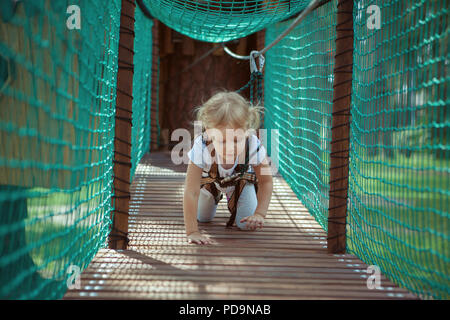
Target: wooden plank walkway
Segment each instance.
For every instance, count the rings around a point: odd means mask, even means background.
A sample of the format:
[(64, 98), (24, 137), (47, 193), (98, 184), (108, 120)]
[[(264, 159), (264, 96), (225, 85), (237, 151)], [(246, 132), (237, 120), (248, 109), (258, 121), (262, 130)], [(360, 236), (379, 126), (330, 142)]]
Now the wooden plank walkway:
[(382, 289), (368, 290), (367, 285), (367, 265), (354, 256), (349, 254), (337, 255), (328, 254), (326, 248), (326, 234), (297, 198), (285, 181), (280, 176), (274, 177), (274, 192), (263, 231), (241, 231), (237, 229), (226, 229), (225, 224), (229, 216), (224, 199), (220, 202), (215, 219), (209, 223), (199, 223), (200, 229), (214, 240), (215, 244), (207, 246), (188, 244), (185, 238), (182, 207), (183, 189), (186, 166), (171, 166), (170, 155), (162, 152), (145, 156), (139, 165), (133, 182), (129, 224), (130, 240), (129, 250), (101, 249), (81, 276), (81, 289), (69, 290), (63, 299), (274, 299), (415, 299), (413, 295), (394, 285), (382, 275), (381, 281)]

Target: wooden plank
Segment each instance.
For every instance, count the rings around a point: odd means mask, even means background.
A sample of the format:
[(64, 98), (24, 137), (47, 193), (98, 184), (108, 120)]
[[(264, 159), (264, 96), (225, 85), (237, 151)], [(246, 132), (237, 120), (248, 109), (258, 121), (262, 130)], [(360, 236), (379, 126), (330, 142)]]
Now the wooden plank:
[[(335, 284), (359, 286), (354, 290), (367, 291), (367, 286), (364, 290), (364, 285), (367, 280), (361, 277), (353, 277), (349, 275), (337, 273), (337, 277), (332, 277), (327, 273), (318, 273), (313, 276), (306, 272), (274, 272), (246, 270), (242, 271), (228, 271), (220, 272), (209, 270), (204, 270), (202, 274), (185, 272), (171, 273), (169, 274), (167, 269), (149, 270), (131, 269), (124, 273), (111, 273), (105, 274), (99, 277), (98, 273), (94, 272), (85, 271), (82, 278), (85, 283), (91, 284), (91, 280), (105, 280), (113, 282), (115, 280), (162, 280), (162, 281), (175, 279), (179, 277), (185, 280), (196, 281), (244, 282), (246, 281), (250, 282), (281, 283), (279, 284), (288, 283), (311, 284), (319, 283), (320, 284)], [(405, 292), (399, 288), (391, 287), (383, 287), (378, 290), (403, 293)], [(383, 283), (386, 279), (381, 280)]]
[[(74, 299), (78, 300), (82, 299), (99, 300), (123, 300), (127, 299), (138, 300), (146, 300), (150, 299), (159, 300), (214, 300), (216, 299), (221, 300), (230, 299), (230, 295), (211, 292), (201, 294), (197, 293), (158, 293), (138, 292), (96, 291), (98, 292), (88, 291), (76, 291), (74, 290), (66, 295), (65, 299)], [(294, 295), (281, 297), (284, 300), (330, 300), (337, 299), (342, 300), (359, 299), (356, 297), (340, 297), (322, 296), (310, 293), (305, 296)], [(265, 295), (260, 293), (254, 294), (238, 294), (236, 293), (231, 296), (236, 300), (273, 300), (280, 299), (280, 295)], [(378, 300), (382, 299), (398, 299), (402, 297), (396, 297), (396, 296), (384, 298), (378, 296), (373, 298), (367, 297), (364, 299), (374, 299)]]
[(161, 167), (153, 167), (138, 180), (133, 181), (130, 207), (129, 230), (130, 242), (128, 250), (101, 249), (81, 276), (81, 289), (68, 291), (64, 299), (263, 299), (412, 299), (416, 297), (393, 284), (381, 274), (382, 289), (370, 291), (367, 287), (367, 265), (351, 254), (328, 254), (325, 232), (280, 178), (274, 185), (274, 200), (270, 207), (264, 229), (256, 231), (243, 231), (236, 228), (228, 229), (224, 227), (229, 215), (225, 201), (219, 204), (216, 217), (210, 223), (199, 223), (199, 228), (214, 241), (214, 245), (202, 246), (188, 243), (185, 234), (182, 209), (182, 201), (184, 176), (174, 179), (154, 181), (153, 175), (161, 176), (162, 170), (168, 167), (164, 160), (169, 161), (170, 153), (158, 153), (151, 155), (146, 155), (140, 165), (155, 163), (153, 157), (159, 159)]
[[(310, 270), (314, 270), (314, 268), (294, 270), (290, 269), (278, 269), (274, 270), (269, 269), (240, 268), (239, 270), (224, 269), (224, 270), (211, 268), (203, 269), (201, 273), (195, 270), (183, 269), (178, 269), (165, 265), (156, 265), (152, 268), (148, 267), (144, 268), (130, 263), (127, 268), (117, 268), (117, 265), (111, 264), (109, 268), (105, 268), (105, 263), (100, 264), (93, 264), (91, 268), (96, 270), (86, 270), (83, 274), (82, 279), (98, 278), (108, 278), (116, 275), (120, 275), (133, 278), (142, 275), (165, 275), (173, 278), (174, 277), (196, 276), (201, 277), (209, 276), (218, 278), (219, 277), (244, 277), (249, 279), (253, 278), (258, 279), (262, 278), (273, 281), (280, 281), (280, 279), (285, 279), (295, 281), (298, 279), (304, 280), (308, 279), (312, 281), (315, 279), (326, 281), (336, 279), (348, 281), (360, 281), (360, 285), (364, 285), (366, 280), (359, 274), (347, 272), (337, 272), (331, 273), (326, 268), (321, 272), (314, 272), (312, 275)], [(405, 292), (401, 288), (393, 288), (388, 290), (398, 290)], [(382, 284), (386, 278), (382, 278)], [(99, 270), (102, 272), (100, 275)]]
[(280, 285), (279, 283), (277, 288), (270, 287), (261, 282), (255, 284), (244, 282), (239, 283), (209, 282), (204, 283), (200, 282), (184, 281), (142, 281), (119, 280), (107, 285), (104, 284), (96, 286), (94, 283), (84, 290), (90, 292), (100, 291), (125, 292), (129, 291), (133, 292), (138, 291), (150, 294), (155, 293), (184, 293), (209, 294), (218, 293), (230, 295), (237, 294), (247, 295), (248, 294), (257, 294), (263, 296), (268, 295), (277, 296), (282, 299), (294, 295), (300, 297), (306, 297), (312, 295), (321, 296), (325, 298), (334, 298), (339, 299), (344, 297), (358, 299), (363, 295), (368, 298), (377, 298), (379, 299), (388, 298), (388, 292), (381, 293), (367, 290), (355, 290), (354, 286), (347, 289), (342, 284), (332, 285), (308, 284), (310, 285), (294, 284), (290, 284)]
[(166, 255), (189, 256), (193, 254), (197, 256), (242, 257), (260, 257), (265, 256), (281, 258), (285, 257), (289, 258), (294, 257), (299, 257), (303, 259), (314, 259), (327, 260), (338, 263), (355, 263), (360, 262), (358, 258), (350, 254), (338, 255), (324, 254), (323, 252), (319, 253), (314, 253), (302, 251), (291, 252), (279, 251), (269, 251), (259, 248), (243, 248), (238, 251), (229, 251), (209, 246), (192, 246), (189, 248), (179, 248), (177, 247), (164, 249), (156, 247), (152, 247), (148, 249), (141, 250), (138, 252), (131, 250), (120, 250), (114, 251), (105, 249), (101, 249), (96, 256), (97, 259), (110, 258), (118, 258), (122, 259), (126, 256), (131, 257), (135, 256), (146, 255), (154, 257), (156, 255)]
[[(315, 240), (326, 240), (325, 236), (320, 237), (320, 236), (313, 234), (299, 234), (299, 230), (289, 232), (285, 232), (281, 236), (279, 231), (275, 231), (271, 232), (267, 231), (262, 232), (261, 230), (257, 230), (251, 233), (246, 232), (238, 230), (230, 230), (223, 228), (213, 230), (215, 235), (216, 234), (224, 237), (227, 236), (237, 237), (242, 239), (250, 237), (263, 238), (268, 238), (272, 239), (272, 237), (283, 239), (285, 238), (285, 236), (289, 239), (312, 238)], [(161, 230), (155, 230), (149, 231), (145, 229), (141, 228), (136, 228), (136, 233), (140, 233), (142, 238), (156, 236), (162, 233)], [(185, 236), (184, 228), (180, 228), (175, 230), (170, 230), (166, 227), (165, 233), (170, 232), (178, 237), (181, 236)]]

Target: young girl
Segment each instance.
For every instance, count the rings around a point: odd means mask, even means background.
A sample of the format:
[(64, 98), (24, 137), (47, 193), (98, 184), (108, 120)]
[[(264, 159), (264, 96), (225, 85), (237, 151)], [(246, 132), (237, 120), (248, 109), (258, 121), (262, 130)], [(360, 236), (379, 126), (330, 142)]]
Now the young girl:
[(197, 119), (202, 125), (203, 133), (195, 138), (192, 149), (188, 152), (189, 162), (186, 176), (183, 206), (186, 235), (190, 243), (205, 244), (212, 243), (209, 239), (200, 233), (197, 222), (209, 222), (214, 218), (218, 202), (225, 193), (231, 215), (227, 227), (236, 226), (242, 230), (254, 230), (262, 228), (271, 197), (272, 191), (272, 181), (271, 170), (264, 147), (253, 131), (259, 127), (260, 117), (260, 107), (250, 105), (248, 101), (237, 93), (224, 91), (214, 95), (205, 103), (197, 109)]

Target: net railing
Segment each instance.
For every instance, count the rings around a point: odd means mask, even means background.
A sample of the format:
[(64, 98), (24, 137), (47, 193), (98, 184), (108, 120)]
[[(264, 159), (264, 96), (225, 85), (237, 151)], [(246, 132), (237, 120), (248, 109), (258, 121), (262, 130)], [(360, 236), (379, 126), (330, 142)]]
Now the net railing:
[[(448, 91), (450, 82), (448, 67), (449, 1), (382, 1), (377, 2), (364, 0), (354, 4), (354, 60), (349, 185), (349, 200), (347, 238), (348, 251), (362, 258), (366, 263), (379, 266), (383, 272), (397, 283), (423, 298), (450, 298), (450, 252), (449, 248), (450, 168), (450, 119)], [(380, 29), (368, 29), (366, 9), (371, 4), (378, 4), (382, 15)]]
[(148, 152), (150, 147), (151, 129), (151, 113), (152, 71), (152, 34), (153, 20), (146, 18), (140, 9), (136, 7), (135, 16), (136, 21), (135, 24), (134, 63), (133, 88), (132, 140), (131, 160), (132, 166), (130, 175), (132, 181), (138, 165), (144, 154)]
[[(332, 1), (310, 13), (298, 26), (266, 54), (265, 85), (265, 103), (264, 125), (268, 132), (268, 136), (274, 134), (274, 130), (278, 130), (279, 140), (278, 161), (278, 169), (295, 193), (323, 228), (327, 230), (329, 179), (332, 99), (333, 93), (333, 75), (336, 28), (336, 1)], [(291, 21), (285, 21), (273, 25), (266, 29), (266, 43), (269, 43), (288, 27)], [(268, 152), (273, 158), (272, 149), (269, 144)]]
[[(347, 251), (355, 254), (369, 265), (375, 265), (394, 282), (422, 298), (448, 299), (450, 295), (449, 256), (450, 160), (449, 138), (450, 126), (448, 87), (450, 81), (448, 73), (448, 15), (449, 1), (360, 1), (354, 3), (354, 61), (353, 72), (347, 231)], [(267, 52), (265, 82), (265, 128), (279, 130), (279, 171), (323, 228), (327, 231), (330, 140), (333, 66), (334, 53), (336, 0), (317, 9), (288, 36)], [(368, 19), (373, 19), (367, 11), (370, 5), (378, 5), (381, 13), (380, 29), (368, 28)], [(270, 42), (287, 27), (288, 22), (273, 24), (266, 30), (266, 43)]]
[[(81, 29), (69, 29), (67, 22), (70, 17), (67, 1), (52, 1), (2, 2), (0, 20), (0, 282), (0, 299), (59, 299), (69, 289), (76, 285), (75, 278), (83, 271), (100, 248), (106, 246), (112, 220), (113, 171), (117, 73), (121, 0), (107, 1), (77, 0)], [(149, 149), (150, 131), (152, 44), (151, 32), (153, 21), (145, 18), (140, 10), (136, 10), (135, 66), (134, 70), (132, 147), (131, 154), (132, 164), (131, 179), (140, 160)]]

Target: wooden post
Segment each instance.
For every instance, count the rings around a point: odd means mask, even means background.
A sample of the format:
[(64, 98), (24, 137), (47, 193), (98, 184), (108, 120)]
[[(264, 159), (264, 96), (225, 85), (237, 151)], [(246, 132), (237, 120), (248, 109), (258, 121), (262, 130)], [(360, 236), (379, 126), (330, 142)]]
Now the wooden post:
[(351, 92), (352, 86), (353, 48), (353, 0), (338, 0), (337, 9), (336, 44), (335, 64), (334, 71), (332, 118), (332, 135), (330, 161), (330, 179), (328, 229), (328, 253), (345, 253), (346, 249), (346, 224), (348, 189), (349, 152)]
[[(214, 56), (224, 56), (225, 53), (223, 48), (220, 48), (216, 50), (211, 54)], [(212, 43), (211, 46), (212, 49), (216, 44), (217, 43)]]
[[(236, 54), (241, 55), (247, 55), (247, 37), (243, 38), (241, 38), (240, 37), (239, 42), (236, 48)], [(257, 48), (259, 48), (258, 45)]]
[(195, 54), (195, 43), (193, 39), (189, 37), (185, 36), (183, 36), (182, 39), (182, 53), (185, 55), (194, 56)]
[(174, 47), (174, 45), (172, 41), (172, 29), (166, 26), (163, 30), (163, 35), (164, 35), (162, 40), (163, 42), (163, 46), (164, 50), (163, 50), (165, 54), (172, 54), (175, 52)]
[(114, 206), (113, 215), (113, 224), (109, 239), (109, 247), (113, 249), (126, 249), (128, 242), (128, 218), (130, 195), (131, 143), (132, 119), (133, 83), (134, 32), (135, 18), (135, 0), (122, 0), (121, 7), (120, 37), (119, 42), (116, 106), (115, 127), (114, 156), (114, 166), (113, 170), (114, 180), (114, 191), (113, 202)]

